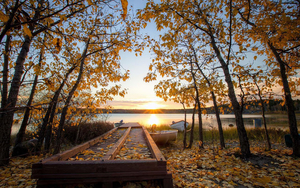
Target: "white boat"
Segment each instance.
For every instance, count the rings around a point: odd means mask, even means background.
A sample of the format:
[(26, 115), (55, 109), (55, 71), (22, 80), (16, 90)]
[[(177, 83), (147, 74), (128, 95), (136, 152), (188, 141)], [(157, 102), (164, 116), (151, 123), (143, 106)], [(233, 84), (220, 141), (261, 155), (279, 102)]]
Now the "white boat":
[[(172, 129), (176, 129), (180, 131), (184, 131), (184, 120), (180, 120), (182, 121), (174, 122), (174, 120), (170, 126)], [(188, 122), (186, 122), (186, 128), (188, 126)]]
[(162, 131), (152, 132), (149, 133), (156, 144), (165, 144), (169, 142), (170, 141), (175, 141), (177, 137), (178, 130), (166, 130)]

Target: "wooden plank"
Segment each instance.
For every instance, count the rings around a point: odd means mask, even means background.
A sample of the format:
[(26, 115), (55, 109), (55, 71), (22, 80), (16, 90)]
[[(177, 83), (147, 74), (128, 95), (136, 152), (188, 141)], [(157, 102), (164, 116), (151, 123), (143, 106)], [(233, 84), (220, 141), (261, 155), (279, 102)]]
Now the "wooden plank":
[[(163, 181), (164, 187), (173, 187), (171, 173), (167, 171), (166, 162), (164, 157), (148, 132), (144, 127), (137, 123), (127, 123), (106, 133), (90, 141), (75, 147), (72, 149), (53, 156), (38, 163), (33, 164), (32, 169), (32, 178), (38, 179), (38, 186), (46, 185), (50, 184), (55, 185), (81, 183), (94, 183), (105, 182), (110, 183), (114, 181), (130, 181), (151, 180), (158, 179)], [(123, 132), (117, 137), (110, 144), (114, 143), (114, 146), (103, 156), (101, 160), (85, 161), (65, 161), (69, 158), (72, 157), (86, 149), (94, 147), (104, 138), (106, 138), (113, 132), (118, 129), (126, 131), (123, 135)], [(139, 143), (147, 144), (152, 156), (152, 159), (126, 160), (114, 160), (114, 159), (126, 141), (127, 137), (131, 137), (132, 144)], [(131, 131), (134, 128), (139, 131)]]
[(53, 156), (42, 161), (42, 163), (45, 163), (51, 161), (62, 161), (66, 160), (71, 157), (76, 155), (78, 153), (83, 151), (93, 145), (99, 142), (100, 140), (105, 138), (118, 129), (116, 128), (113, 129), (105, 133), (98, 137), (75, 147), (71, 149), (58, 154), (54, 155)]
[(128, 172), (151, 171), (166, 171), (166, 166), (157, 165), (157, 161), (152, 159), (153, 160), (126, 160), (110, 161), (112, 160), (106, 161), (86, 161), (90, 163), (84, 163), (85, 161), (77, 161), (81, 163), (74, 163), (74, 161), (66, 161), (50, 162), (43, 164), (42, 168), (32, 168), (32, 178), (39, 178), (43, 174), (63, 174), (67, 173), (71, 174), (92, 173), (99, 173), (122, 172)]
[(166, 160), (161, 152), (157, 146), (147, 130), (146, 129), (145, 127), (142, 127), (145, 135), (146, 137), (146, 139), (148, 146), (154, 157), (161, 165), (166, 165)]
[(122, 147), (124, 143), (125, 142), (128, 135), (130, 133), (131, 127), (128, 127), (126, 132), (124, 134), (115, 144), (106, 154), (102, 159), (105, 160), (110, 160), (114, 159), (117, 154)]
[(169, 172), (166, 173), (161, 175), (160, 174), (156, 175), (154, 173), (149, 175), (145, 174), (138, 174), (135, 176), (115, 176), (107, 177), (87, 178), (81, 178), (71, 179), (67, 178), (51, 179), (42, 179), (38, 180), (37, 184), (40, 185), (47, 185), (60, 184), (58, 185), (67, 184), (73, 184), (80, 183), (78, 184), (91, 183), (107, 182), (122, 181), (138, 181), (157, 180), (161, 180), (165, 181), (164, 186), (164, 187), (168, 188), (174, 186), (169, 184), (173, 182), (172, 181), (172, 174)]
[(142, 126), (137, 122), (128, 122), (130, 123), (126, 123), (120, 126), (121, 128), (124, 127), (122, 128), (127, 127), (138, 128), (142, 128)]
[(168, 176), (167, 177), (163, 179), (163, 187), (166, 188), (173, 188), (173, 184), (172, 173), (170, 172), (168, 172)]
[(69, 178), (73, 178), (77, 179), (80, 178), (82, 179), (87, 178), (99, 178), (120, 177), (139, 176), (152, 176), (156, 175), (163, 176), (168, 172), (164, 171), (143, 171), (141, 172), (123, 172), (105, 173), (90, 173), (72, 174), (44, 174), (40, 176), (39, 177), (39, 178), (44, 179), (59, 179), (63, 178), (65, 179)]

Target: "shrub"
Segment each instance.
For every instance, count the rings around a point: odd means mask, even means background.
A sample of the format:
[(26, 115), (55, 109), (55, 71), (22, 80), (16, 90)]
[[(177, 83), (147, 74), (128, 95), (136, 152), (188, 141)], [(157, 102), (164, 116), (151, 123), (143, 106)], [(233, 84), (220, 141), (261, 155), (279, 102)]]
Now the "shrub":
[(100, 122), (83, 123), (79, 124), (80, 130), (80, 131), (77, 143), (75, 143), (77, 134), (78, 126), (65, 125), (64, 130), (64, 139), (65, 143), (68, 142), (72, 143), (72, 144), (76, 144), (80, 143), (85, 142), (101, 135), (110, 130), (114, 128), (114, 126), (112, 123), (104, 122)]

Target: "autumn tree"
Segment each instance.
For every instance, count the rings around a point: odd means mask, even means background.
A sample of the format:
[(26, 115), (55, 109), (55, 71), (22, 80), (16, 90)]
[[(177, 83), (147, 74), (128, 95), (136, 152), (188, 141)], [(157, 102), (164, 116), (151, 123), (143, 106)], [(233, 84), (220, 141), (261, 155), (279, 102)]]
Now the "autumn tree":
[(300, 139), (298, 135), (297, 123), (296, 118), (292, 96), (293, 88), (293, 85), (299, 81), (291, 78), (297, 73), (299, 58), (299, 50), (300, 46), (299, 39), (300, 34), (299, 25), (299, 19), (300, 15), (299, 13), (300, 1), (271, 1), (241, 1), (234, 3), (235, 14), (238, 14), (245, 25), (243, 30), (241, 30), (241, 41), (246, 43), (248, 36), (254, 42), (260, 43), (263, 46), (252, 48), (259, 54), (264, 55), (268, 58), (266, 62), (268, 66), (274, 68), (278, 74), (274, 75), (280, 77), (278, 84), (282, 85), (286, 107), (288, 114), (290, 132), (293, 142), (293, 154), (296, 156), (300, 156)]
[[(79, 16), (89, 9), (90, 13), (97, 12), (99, 7), (107, 6), (110, 2), (94, 1), (75, 1), (71, 2), (62, 0), (60, 1), (50, 2), (42, 0), (36, 1), (27, 1), (19, 2), (21, 1), (11, 2), (12, 1), (0, 2), (5, 12), (1, 12), (0, 18), (1, 22), (1, 42), (4, 36), (8, 36), (10, 34), (21, 36), (22, 43), (19, 48), (20, 52), (14, 62), (9, 63), (14, 66), (12, 79), (7, 100), (2, 100), (2, 102), (6, 102), (5, 108), (1, 109), (3, 113), (1, 113), (0, 118), (1, 122), (0, 127), (0, 143), (1, 147), (0, 156), (0, 165), (4, 165), (8, 163), (10, 139), (10, 132), (14, 117), (14, 113), (18, 98), (22, 76), (24, 79), (24, 64), (33, 40), (40, 36), (43, 32), (47, 32), (49, 38), (53, 39), (54, 46), (60, 48), (61, 42), (61, 38), (51, 38), (55, 35), (58, 36), (62, 30), (71, 36), (74, 31), (86, 21)], [(123, 7), (118, 10), (122, 15), (119, 18), (125, 19), (127, 10), (127, 5), (125, 5), (127, 1), (122, 1)], [(68, 24), (69, 28), (67, 29), (63, 28), (64, 24), (72, 19), (75, 19), (77, 16), (78, 20), (72, 25)], [(54, 82), (49, 82), (49, 79), (45, 79), (52, 88)], [(126, 73), (124, 79), (128, 78), (128, 73)], [(115, 5), (119, 3), (112, 1), (111, 2)], [(63, 63), (61, 63), (60, 66), (54, 68), (62, 67)], [(122, 48), (118, 48), (115, 52), (117, 52)], [(117, 93), (115, 88), (113, 92)], [(110, 37), (110, 39), (114, 39), (114, 37)], [(52, 79), (53, 77), (48, 77)]]
[[(62, 23), (66, 19), (75, 16), (79, 12), (85, 9), (86, 5), (81, 1), (73, 3), (63, 2), (57, 1), (56, 4), (49, 3), (42, 0), (36, 2), (30, 1), (18, 2), (13, 3), (9, 1), (0, 5), (5, 8), (6, 12), (1, 14), (1, 20), (2, 26), (1, 35), (1, 39), (10, 32), (14, 32), (13, 28), (23, 27), (24, 34), (22, 35), (23, 39), (22, 47), (20, 48), (20, 52), (16, 60), (14, 68), (14, 72), (7, 99), (7, 104), (0, 116), (0, 124), (1, 130), (0, 143), (1, 147), (0, 156), (0, 165), (4, 165), (8, 163), (10, 139), (10, 132), (14, 117), (14, 112), (18, 97), (20, 86), (20, 84), (23, 73), (24, 62), (29, 51), (30, 45), (34, 37), (38, 36), (39, 34), (55, 25)], [(18, 23), (20, 19), (24, 20), (22, 25)], [(55, 7), (58, 3), (62, 5), (59, 7)], [(13, 27), (13, 23), (17, 22), (17, 24)]]
[[(168, 43), (161, 43), (155, 40), (152, 50), (156, 53), (156, 57), (152, 63), (149, 68), (150, 72), (148, 74), (145, 78), (145, 81), (151, 81), (155, 79), (157, 75), (156, 72), (163, 77), (167, 77), (165, 82), (161, 82), (155, 86), (156, 95), (162, 98), (166, 99), (177, 100), (174, 96), (181, 95), (181, 92), (186, 92), (185, 96), (189, 93), (189, 98), (194, 99), (193, 103), (197, 105), (198, 114), (199, 122), (199, 135), (200, 147), (203, 148), (203, 133), (201, 105), (200, 98), (205, 95), (199, 91), (204, 91), (204, 88), (198, 88), (198, 78), (195, 74), (193, 69), (194, 63), (190, 58), (190, 56), (185, 50), (186, 41), (184, 41), (179, 36), (177, 39), (173, 38), (176, 42), (177, 46), (169, 46)], [(165, 34), (162, 38), (167, 37), (165, 38), (171, 37)], [(181, 84), (184, 84), (184, 87), (180, 89)], [(164, 60), (163, 64), (159, 61)], [(175, 87), (178, 86), (178, 88)], [(186, 133), (183, 134), (186, 135)]]
[(81, 80), (83, 72), (84, 66), (87, 56), (87, 50), (90, 43), (90, 38), (88, 38), (85, 44), (84, 50), (80, 58), (80, 62), (78, 74), (77, 78), (68, 95), (61, 113), (61, 117), (60, 119), (57, 133), (56, 144), (54, 151), (54, 154), (56, 154), (60, 152), (61, 141), (62, 139), (63, 129), (67, 112), (68, 111), (70, 102)]
[[(204, 55), (201, 52), (199, 57), (197, 52), (202, 50), (196, 50), (196, 45), (191, 42), (189, 42), (188, 49), (190, 51), (192, 59), (191, 58), (191, 63), (194, 63), (199, 73), (198, 74), (202, 76), (205, 81), (209, 91), (210, 89), (211, 99), (213, 102), (216, 117), (218, 126), (220, 140), (220, 144), (221, 148), (225, 148), (225, 143), (223, 134), (223, 130), (221, 121), (220, 114), (217, 101), (216, 93), (218, 93), (218, 91), (222, 91), (224, 87), (221, 80), (218, 83), (217, 79), (218, 75), (216, 72), (214, 67), (210, 68), (212, 72), (207, 74), (209, 74), (209, 77), (206, 73), (204, 73), (209, 71), (207, 66), (207, 62), (212, 60), (214, 58), (210, 56), (204, 56), (204, 58), (200, 57)], [(193, 75), (194, 82), (196, 82), (195, 75)], [(201, 108), (198, 103), (198, 109), (200, 109)], [(202, 121), (199, 117), (199, 122)], [(193, 36), (189, 39), (192, 40)], [(200, 61), (201, 58), (202, 64)], [(199, 80), (202, 79), (201, 77)], [(200, 132), (199, 135), (201, 134)]]
[[(197, 38), (194, 40), (206, 42), (209, 46), (207, 51), (213, 54), (218, 62), (225, 78), (225, 82), (227, 83), (228, 95), (234, 110), (236, 122), (240, 143), (241, 152), (244, 157), (249, 157), (251, 153), (242, 115), (241, 107), (237, 99), (235, 91), (234, 83), (231, 76), (230, 69), (238, 63), (239, 57), (233, 53), (233, 47), (234, 43), (233, 36), (239, 29), (240, 25), (236, 24), (231, 1), (183, 1), (177, 1), (173, 2), (165, 1), (159, 4), (155, 4), (154, 2), (150, 1), (145, 9), (141, 18), (146, 21), (154, 20), (157, 26), (157, 29), (168, 28), (171, 33), (175, 36), (188, 31), (192, 28), (197, 34)], [(166, 37), (162, 39), (170, 46), (175, 45), (171, 37)], [(236, 52), (239, 54), (244, 48), (240, 48), (241, 50)]]
[[(54, 153), (58, 153), (60, 150), (60, 146), (62, 139), (63, 129), (65, 122), (66, 115), (70, 109), (69, 105), (73, 96), (77, 96), (80, 92), (76, 90), (82, 90), (91, 89), (91, 86), (97, 87), (97, 85), (106, 86), (110, 82), (117, 82), (121, 80), (125, 81), (129, 76), (129, 71), (122, 73), (120, 65), (118, 61), (120, 59), (119, 54), (120, 51), (133, 50), (132, 43), (137, 41), (131, 39), (136, 37), (130, 34), (131, 31), (127, 28), (131, 25), (122, 24), (124, 17), (122, 16), (116, 17), (112, 14), (119, 10), (112, 9), (109, 14), (105, 15), (100, 14), (92, 15), (91, 19), (89, 13), (85, 16), (90, 18), (83, 24), (82, 33), (80, 28), (77, 37), (85, 42), (84, 51), (75, 60), (79, 65), (77, 71), (77, 77), (70, 86), (70, 92), (68, 92), (61, 115), (59, 122)], [(125, 92), (121, 90), (120, 86), (116, 86), (106, 91), (108, 92), (103, 96), (110, 96), (119, 95), (124, 96)], [(104, 102), (111, 98), (107, 97), (107, 99), (99, 100), (99, 102)], [(139, 52), (140, 48), (134, 51)], [(123, 9), (119, 9), (120, 13)], [(105, 9), (101, 10), (104, 12)]]
[[(58, 8), (54, 8), (55, 4), (51, 5), (54, 9), (45, 1), (42, 0), (37, 2), (28, 2), (26, 1), (22, 2), (16, 1), (15, 3), (8, 1), (0, 5), (5, 8), (6, 12), (1, 12), (1, 23), (2, 27), (1, 32), (1, 42), (5, 35), (9, 34), (9, 32), (14, 32), (13, 28), (22, 27), (24, 32), (23, 37), (24, 41), (20, 50), (18, 57), (15, 62), (14, 73), (12, 81), (10, 85), (9, 93), (7, 99), (7, 103), (6, 107), (1, 114), (0, 117), (1, 125), (0, 123), (1, 130), (0, 143), (1, 147), (0, 158), (0, 165), (4, 165), (8, 163), (10, 139), (10, 132), (13, 121), (14, 111), (17, 102), (20, 85), (21, 80), (23, 73), (24, 62), (29, 51), (30, 45), (34, 37), (35, 37), (48, 28), (62, 22), (63, 21), (63, 17), (67, 18), (76, 15), (76, 13), (81, 11), (83, 7), (81, 2), (77, 2), (73, 4), (58, 2), (64, 4)], [(59, 19), (51, 19), (58, 15), (63, 16)], [(24, 24), (19, 24), (22, 19)], [(16, 22), (16, 25), (12, 24)]]

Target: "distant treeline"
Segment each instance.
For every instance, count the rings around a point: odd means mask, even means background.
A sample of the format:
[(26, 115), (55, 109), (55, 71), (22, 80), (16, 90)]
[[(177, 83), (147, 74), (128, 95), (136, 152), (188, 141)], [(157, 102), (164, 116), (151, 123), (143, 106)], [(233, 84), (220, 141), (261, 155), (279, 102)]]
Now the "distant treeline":
[[(184, 113), (184, 109), (114, 109), (113, 108), (112, 113), (130, 113), (139, 114), (150, 113), (163, 114), (167, 114)], [(267, 112), (282, 112), (286, 111), (286, 107), (283, 100), (266, 100), (265, 103), (265, 108)], [(250, 101), (245, 103), (243, 111), (244, 114), (260, 113), (261, 111), (260, 101)], [(225, 114), (233, 114), (233, 111), (231, 106), (230, 108), (228, 104), (224, 105), (219, 106), (219, 110)], [(300, 111), (300, 100), (299, 99), (295, 100), (294, 99), (294, 103), (295, 109), (296, 111)], [(213, 107), (206, 107), (208, 108), (204, 108), (201, 110), (205, 110), (207, 114), (211, 114), (215, 113), (215, 111)], [(185, 110), (188, 113), (192, 113), (193, 109), (190, 108)], [(102, 109), (102, 110), (104, 113), (108, 112)]]

